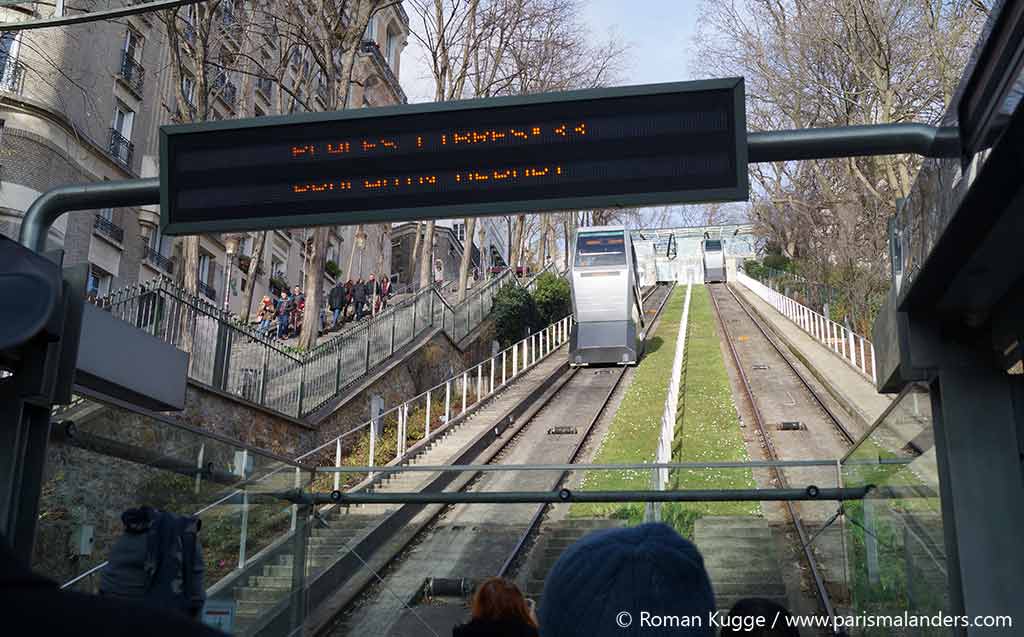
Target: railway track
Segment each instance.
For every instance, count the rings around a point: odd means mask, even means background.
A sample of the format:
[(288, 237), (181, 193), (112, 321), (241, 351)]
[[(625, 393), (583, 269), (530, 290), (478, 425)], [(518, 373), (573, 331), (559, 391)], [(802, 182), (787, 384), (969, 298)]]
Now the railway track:
[[(407, 634), (395, 628), (403, 621), (412, 626), (412, 634), (447, 634), (453, 622), (446, 616), (432, 628), (431, 618), (422, 616), (423, 606), (411, 609), (431, 582), (466, 582), (455, 588), (470, 588), (473, 581), (495, 575), (506, 575), (521, 559), (543, 519), (548, 505), (527, 504), (475, 505), (462, 504), (445, 507), (377, 573), (376, 584), (366, 588), (345, 610), (339, 620), (320, 634), (339, 635), (372, 634)], [(626, 371), (625, 367), (606, 368), (576, 368), (568, 371), (558, 384), (514, 426), (514, 433), (484, 452), (488, 464), (575, 464)], [(563, 486), (571, 472), (558, 470), (480, 473), (464, 487), (463, 491), (557, 490)], [(653, 310), (647, 325), (654, 325), (672, 290), (671, 286), (657, 286), (644, 297), (645, 311)], [(451, 610), (461, 614), (460, 606)]]
[[(856, 442), (856, 436), (834, 412), (808, 379), (789, 358), (774, 334), (727, 284), (710, 285), (712, 301), (723, 337), (728, 346), (765, 455), (771, 461), (839, 457)], [(815, 554), (812, 544), (817, 536), (810, 528), (828, 520), (829, 514), (823, 507), (829, 505), (804, 505), (785, 502), (785, 512), (796, 534), (800, 552), (807, 567), (813, 590), (822, 611), (832, 618), (836, 615), (835, 603), (826, 582), (825, 569)], [(770, 471), (774, 483), (781, 488), (789, 488), (788, 470), (800, 484), (821, 484), (821, 475), (811, 476), (798, 470), (773, 467)], [(772, 435), (771, 422), (779, 422), (779, 434)], [(798, 414), (801, 421), (786, 420), (786, 414)], [(756, 371), (768, 371), (772, 373), (753, 376)]]

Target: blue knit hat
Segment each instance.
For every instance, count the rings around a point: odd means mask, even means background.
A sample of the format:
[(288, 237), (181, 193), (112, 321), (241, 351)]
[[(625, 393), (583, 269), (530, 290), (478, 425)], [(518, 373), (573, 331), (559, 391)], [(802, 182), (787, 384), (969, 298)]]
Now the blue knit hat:
[[(540, 634), (549, 637), (621, 637), (644, 634), (697, 635), (715, 635), (708, 618), (715, 608), (713, 592), (702, 558), (695, 546), (665, 524), (644, 524), (637, 527), (597, 531), (590, 534), (564, 551), (546, 578), (539, 616)], [(642, 613), (648, 613), (653, 622), (668, 615), (680, 618), (675, 628), (642, 626)], [(683, 624), (684, 618), (699, 618), (701, 623)]]

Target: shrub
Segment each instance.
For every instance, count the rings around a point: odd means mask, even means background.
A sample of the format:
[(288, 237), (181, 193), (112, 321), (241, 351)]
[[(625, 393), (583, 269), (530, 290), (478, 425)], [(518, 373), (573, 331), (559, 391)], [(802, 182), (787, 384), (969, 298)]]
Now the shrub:
[(541, 327), (548, 325), (570, 314), (571, 310), (571, 295), (569, 282), (564, 278), (549, 272), (545, 272), (538, 277), (536, 287), (533, 294), (533, 298), (537, 308)]
[(514, 285), (502, 287), (495, 296), (492, 310), (497, 338), (503, 347), (507, 347), (527, 336), (527, 330), (536, 330), (540, 325), (540, 319), (535, 301), (531, 295), (524, 289)]

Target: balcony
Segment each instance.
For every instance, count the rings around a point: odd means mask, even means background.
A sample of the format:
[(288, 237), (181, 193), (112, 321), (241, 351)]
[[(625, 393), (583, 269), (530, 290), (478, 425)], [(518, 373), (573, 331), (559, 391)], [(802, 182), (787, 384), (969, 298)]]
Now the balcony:
[(132, 142), (121, 134), (118, 130), (111, 128), (110, 132), (109, 151), (115, 160), (127, 169), (131, 169), (132, 158), (134, 149)]
[(201, 281), (197, 281), (197, 287), (200, 292), (208, 298), (214, 301), (218, 300), (217, 299), (216, 294), (216, 290), (211, 286)]
[[(223, 11), (221, 18), (221, 29), (228, 37), (232, 43), (237, 45), (241, 41), (242, 35), (242, 24), (236, 16), (233, 9)], [(225, 3), (223, 8), (227, 9), (229, 5)]]
[(94, 231), (99, 234), (104, 236), (118, 243), (123, 243), (124, 235), (124, 230), (110, 220), (100, 214), (96, 214), (94, 222)]
[(24, 67), (20, 61), (15, 58), (5, 54), (0, 57), (0, 91), (4, 91), (16, 93), (20, 92), (20, 87), (23, 76)]
[(368, 40), (363, 40), (360, 46), (360, 52), (370, 56), (377, 71), (383, 79), (399, 103), (407, 103), (407, 98), (398, 80), (381, 51), (379, 46), (376, 42)]
[(144, 256), (145, 260), (149, 262), (159, 269), (160, 269), (169, 274), (173, 274), (174, 266), (174, 261), (170, 258), (153, 249), (151, 246), (145, 245)]
[(143, 95), (145, 70), (140, 63), (135, 60), (126, 52), (122, 52), (122, 61), (120, 71), (119, 78), (135, 95), (141, 99)]
[(214, 83), (215, 90), (218, 90), (218, 97), (230, 108), (234, 111), (237, 101), (237, 86), (223, 74), (217, 76)]

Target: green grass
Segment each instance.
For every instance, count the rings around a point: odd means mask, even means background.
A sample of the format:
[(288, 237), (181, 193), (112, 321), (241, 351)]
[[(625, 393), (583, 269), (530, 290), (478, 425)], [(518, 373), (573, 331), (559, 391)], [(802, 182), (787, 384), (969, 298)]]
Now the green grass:
[[(656, 454), (661, 416), (665, 403), (675, 344), (682, 313), (685, 289), (677, 287), (666, 304), (656, 331), (648, 341), (646, 354), (637, 367), (632, 382), (626, 392), (593, 463), (599, 464), (653, 462)], [(652, 476), (650, 471), (590, 471), (584, 476), (582, 488), (586, 490), (643, 490), (652, 488)], [(630, 520), (631, 525), (643, 522), (644, 508), (643, 503), (579, 503), (572, 506), (569, 514), (575, 517), (606, 517)]]
[[(741, 433), (730, 384), (720, 347), (720, 337), (708, 289), (704, 286), (693, 286), (688, 324), (686, 360), (673, 446), (673, 460), (678, 462), (745, 461), (749, 459)], [(684, 535), (691, 536), (693, 523), (702, 515), (761, 515), (760, 504), (752, 502), (724, 502), (720, 503), (674, 503), (663, 506), (662, 517)], [(756, 486), (750, 469), (684, 469), (671, 472), (670, 487), (678, 489), (731, 489), (752, 488)]]

